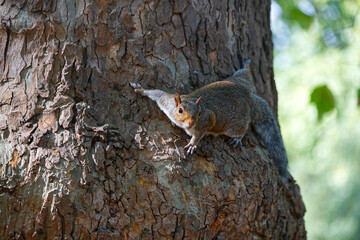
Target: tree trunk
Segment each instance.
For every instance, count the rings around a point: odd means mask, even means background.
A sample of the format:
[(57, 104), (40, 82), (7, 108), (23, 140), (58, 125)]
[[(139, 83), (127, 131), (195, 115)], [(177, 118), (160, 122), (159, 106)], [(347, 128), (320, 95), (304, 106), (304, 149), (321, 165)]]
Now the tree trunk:
[(206, 84), (226, 78), (241, 67), (243, 58), (250, 58), (257, 93), (269, 102), (276, 114), (277, 97), (272, 68), (272, 42), (270, 28), (270, 1), (172, 0), (112, 0), (46, 0), (14, 1), (0, 0), (0, 132), (0, 235), (5, 239), (278, 239), (306, 239), (303, 216), (305, 211), (297, 185), (293, 182), (286, 184), (281, 183), (275, 166), (266, 149), (250, 129), (244, 141), (243, 149), (233, 149), (225, 143), (227, 137), (206, 137), (201, 140), (196, 154), (186, 158), (182, 149), (189, 139), (183, 130), (172, 125), (170, 121), (151, 100), (137, 95), (129, 85), (130, 81), (141, 83), (145, 87), (186, 94)]

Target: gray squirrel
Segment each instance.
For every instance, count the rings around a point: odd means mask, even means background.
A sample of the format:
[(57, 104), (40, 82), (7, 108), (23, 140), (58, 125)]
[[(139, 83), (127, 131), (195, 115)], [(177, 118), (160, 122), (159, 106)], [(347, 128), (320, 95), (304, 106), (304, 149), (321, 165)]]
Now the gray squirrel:
[(212, 134), (214, 135), (223, 134), (231, 137), (229, 143), (235, 147), (241, 144), (241, 140), (251, 124), (266, 146), (276, 165), (283, 182), (287, 181), (291, 178), (287, 168), (288, 166), (288, 161), (279, 126), (276, 121), (268, 104), (262, 99), (254, 93), (253, 81), (250, 69), (250, 60), (245, 60), (243, 64), (244, 68), (237, 71), (230, 77), (225, 80), (211, 83), (200, 88), (187, 95), (172, 94), (159, 90), (151, 90), (143, 89), (140, 84), (130, 83), (136, 92), (153, 100), (174, 124), (185, 130), (188, 135), (191, 136), (191, 141), (183, 148), (188, 149), (186, 154), (193, 154), (197, 147), (198, 143), (205, 134)]

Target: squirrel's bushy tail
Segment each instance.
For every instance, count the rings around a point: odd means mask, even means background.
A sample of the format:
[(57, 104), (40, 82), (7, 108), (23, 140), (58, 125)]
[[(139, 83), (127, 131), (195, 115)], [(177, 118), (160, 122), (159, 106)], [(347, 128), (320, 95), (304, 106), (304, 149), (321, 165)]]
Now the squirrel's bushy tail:
[(273, 158), (278, 169), (279, 173), (284, 181), (286, 181), (291, 178), (287, 168), (288, 166), (288, 161), (286, 151), (283, 142), (279, 126), (276, 121), (270, 108), (266, 102), (258, 96), (256, 94), (252, 94), (252, 98), (254, 106), (252, 108), (252, 124), (257, 134), (260, 135), (262, 140), (266, 146), (270, 154)]
[(250, 69), (250, 60), (246, 59), (243, 62), (243, 68), (238, 70), (229, 78), (227, 80), (233, 82), (250, 90), (250, 91), (254, 91), (254, 84), (252, 75)]

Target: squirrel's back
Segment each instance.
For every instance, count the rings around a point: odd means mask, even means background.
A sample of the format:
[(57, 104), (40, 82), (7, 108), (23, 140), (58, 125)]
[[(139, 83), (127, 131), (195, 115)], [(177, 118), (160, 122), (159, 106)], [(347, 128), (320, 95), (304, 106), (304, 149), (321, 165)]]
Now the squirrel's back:
[(251, 91), (247, 88), (243, 86), (237, 84), (231, 81), (225, 81), (221, 81), (208, 84), (201, 88), (196, 90), (188, 95), (184, 95), (184, 100), (188, 99), (190, 100), (194, 99), (201, 98), (200, 106), (202, 110), (211, 111), (215, 115), (216, 123), (215, 127), (212, 129), (212, 133), (220, 133), (228, 128), (232, 128), (235, 126), (248, 124), (246, 122), (250, 117), (251, 103), (249, 102)]

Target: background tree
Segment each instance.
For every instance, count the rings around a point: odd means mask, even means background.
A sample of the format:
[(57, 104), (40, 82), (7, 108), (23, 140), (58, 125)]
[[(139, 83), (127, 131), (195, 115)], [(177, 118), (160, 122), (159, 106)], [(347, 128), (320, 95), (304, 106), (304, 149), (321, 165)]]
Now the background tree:
[(270, 26), (270, 1), (192, 1), (88, 1), (1, 1), (0, 59), (0, 127), (1, 131), (0, 154), (0, 235), (6, 238), (41, 239), (160, 239), (165, 238), (186, 239), (304, 239), (305, 235), (303, 216), (305, 211), (297, 185), (292, 182), (285, 185), (280, 182), (277, 171), (266, 150), (252, 133), (247, 134), (242, 150), (229, 148), (224, 137), (204, 137), (195, 156), (185, 157), (182, 149), (188, 137), (182, 130), (172, 126), (170, 122), (154, 103), (135, 94), (129, 85), (129, 81), (141, 82), (143, 86), (187, 93), (206, 84), (229, 76), (240, 67), (244, 58), (251, 59), (257, 93), (265, 98), (276, 112), (277, 98), (272, 69), (272, 44)]
[(360, 90), (360, 47), (358, 43), (360, 39), (360, 1), (322, 0), (294, 0), (286, 1), (278, 0), (272, 4), (272, 30), (274, 42), (274, 65), (277, 87), (279, 94), (279, 117), (283, 132), (283, 136), (290, 160), (290, 169), (301, 187), (302, 196), (307, 210), (305, 221), (307, 233), (309, 239), (345, 240), (358, 239), (360, 235), (360, 207), (358, 203), (360, 190), (360, 180), (359, 176), (360, 166), (360, 145), (358, 139), (360, 139)]

